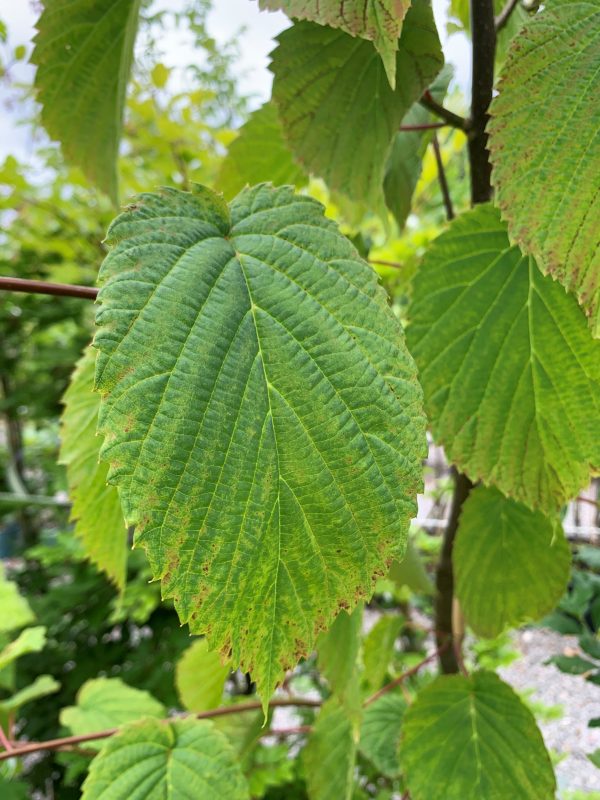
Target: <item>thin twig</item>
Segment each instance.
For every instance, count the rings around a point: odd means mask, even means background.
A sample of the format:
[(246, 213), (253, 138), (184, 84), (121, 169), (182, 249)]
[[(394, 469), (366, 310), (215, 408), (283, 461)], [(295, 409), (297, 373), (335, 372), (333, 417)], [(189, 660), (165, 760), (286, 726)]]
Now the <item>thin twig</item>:
[(7, 753), (12, 753), (14, 750), (13, 744), (11, 742), (4, 731), (3, 727), (0, 724), (0, 743)]
[(432, 123), (414, 124), (400, 125), (399, 131), (403, 132), (418, 131), (434, 130), (442, 128), (447, 127), (449, 123), (445, 122), (441, 122), (437, 123)]
[(576, 503), (577, 502), (581, 502), (590, 504), (596, 507), (596, 508), (600, 508), (600, 503), (596, 500), (582, 496), (579, 496), (575, 498)]
[(469, 131), (469, 120), (466, 119), (444, 107), (434, 99), (429, 90), (426, 90), (420, 100), (420, 104), (444, 121), (446, 124), (464, 131)]
[[(39, 742), (30, 742), (19, 746), (18, 743), (10, 750), (0, 753), (0, 761), (13, 757), (17, 757), (40, 751), (57, 750), (69, 745), (77, 745), (87, 742), (111, 737), (118, 732), (120, 728), (113, 728), (102, 731), (83, 735), (65, 737)], [(247, 702), (215, 709), (198, 713), (194, 715), (180, 715), (185, 718), (191, 716), (197, 719), (210, 719), (233, 714), (262, 709), (262, 702)], [(270, 708), (291, 706), (302, 707), (320, 707), (322, 701), (305, 698), (283, 698), (278, 700), (274, 700), (269, 703)], [(174, 721), (171, 717), (167, 722)]]
[(377, 259), (368, 259), (370, 264), (378, 265), (387, 266), (398, 269), (403, 269), (404, 265), (398, 262), (391, 261), (387, 260)]
[(509, 20), (512, 13), (518, 4), (519, 0), (507, 0), (506, 4), (494, 20), (496, 32), (498, 32), (504, 28)]
[(85, 286), (54, 283), (50, 283), (43, 281), (4, 277), (0, 277), (0, 290), (27, 293), (61, 296), (81, 298), (94, 300), (97, 296), (98, 292), (98, 288)]
[(451, 221), (455, 216), (448, 183), (443, 162), (439, 143), (437, 135), (434, 132), (432, 142), (437, 168), (438, 180), (442, 195), (448, 221)]
[(449, 642), (447, 642), (420, 662), (397, 677), (366, 699), (363, 704), (363, 708), (369, 706), (385, 694), (400, 685), (409, 678), (416, 674), (427, 664), (435, 660), (449, 646)]
[(275, 729), (267, 730), (261, 734), (261, 738), (276, 737), (282, 737), (294, 735), (309, 734), (312, 730), (312, 726), (308, 725), (299, 726), (281, 729)]

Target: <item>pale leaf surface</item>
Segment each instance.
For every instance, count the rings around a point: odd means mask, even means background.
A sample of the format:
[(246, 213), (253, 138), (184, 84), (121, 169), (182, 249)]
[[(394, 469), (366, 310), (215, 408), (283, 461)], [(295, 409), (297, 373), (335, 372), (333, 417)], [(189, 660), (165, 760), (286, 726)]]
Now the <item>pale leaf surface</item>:
[(183, 706), (190, 711), (199, 712), (217, 707), (221, 703), (226, 679), (230, 671), (229, 664), (223, 664), (218, 653), (209, 650), (206, 638), (194, 642), (183, 654), (176, 666), (176, 683), (178, 694)]
[[(83, 735), (117, 727), (147, 717), (162, 718), (166, 713), (164, 706), (145, 690), (137, 689), (126, 684), (118, 678), (100, 678), (87, 681), (78, 692), (76, 705), (63, 708), (60, 715), (60, 722), (70, 730), (73, 735)], [(98, 750), (104, 743), (100, 740), (85, 745)]]

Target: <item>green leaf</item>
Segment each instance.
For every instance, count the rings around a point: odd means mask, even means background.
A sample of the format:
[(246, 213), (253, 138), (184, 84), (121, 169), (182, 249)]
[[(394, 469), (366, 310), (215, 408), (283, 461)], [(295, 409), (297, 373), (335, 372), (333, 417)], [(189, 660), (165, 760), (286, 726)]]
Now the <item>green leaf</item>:
[(284, 139), (276, 108), (273, 103), (267, 103), (253, 113), (241, 128), (238, 136), (229, 147), (227, 155), (223, 161), (216, 184), (226, 197), (232, 197), (247, 185), (268, 181), (276, 185), (290, 184), (300, 186), (306, 184), (308, 179), (304, 170), (295, 161)]
[[(77, 705), (64, 708), (60, 715), (60, 722), (71, 731), (72, 735), (82, 735), (122, 726), (146, 717), (162, 718), (166, 713), (164, 706), (147, 692), (129, 686), (117, 678), (97, 678), (84, 683), (77, 696)], [(89, 748), (98, 749), (106, 745), (101, 740), (89, 743)]]
[(358, 36), (373, 42), (381, 57), (389, 83), (393, 89), (396, 79), (396, 53), (403, 20), (410, 6), (410, 0), (334, 0), (258, 0), (261, 9), (282, 10), (291, 18), (308, 20), (334, 28), (338, 28), (353, 36)]
[(484, 204), (456, 219), (430, 248), (415, 279), (408, 342), (418, 366), (434, 437), (446, 450), (448, 457), (473, 480), (496, 485), (503, 493), (532, 507), (553, 510), (578, 493), (600, 466), (600, 444), (597, 421), (600, 414), (600, 344), (590, 337), (584, 318), (573, 297), (549, 277), (543, 277), (532, 259), (523, 256), (517, 246), (511, 246), (497, 210)]
[(579, 656), (556, 655), (549, 659), (546, 663), (554, 664), (561, 672), (573, 675), (583, 675), (594, 671), (598, 666), (590, 661)]
[(433, 585), (431, 579), (426, 571), (423, 561), (417, 548), (410, 537), (409, 538), (405, 555), (401, 561), (394, 561), (391, 566), (389, 571), (388, 578), (393, 581), (398, 589), (406, 586), (414, 592), (427, 595), (433, 594)]
[(31, 796), (29, 789), (29, 785), (14, 778), (8, 778), (0, 777), (0, 795), (3, 800), (28, 800)]
[(356, 674), (356, 664), (360, 643), (360, 638), (363, 616), (363, 606), (361, 602), (350, 615), (342, 610), (336, 618), (328, 631), (320, 635), (317, 641), (318, 661), (319, 669), (330, 685), (333, 692), (337, 695), (343, 695)]
[(85, 351), (75, 369), (63, 400), (65, 406), (62, 418), (60, 462), (66, 465), (69, 491), (72, 502), (71, 518), (76, 520), (75, 533), (82, 543), (85, 555), (105, 573), (121, 589), (125, 587), (127, 555), (127, 534), (117, 490), (107, 484), (108, 466), (98, 461), (102, 439), (96, 435), (100, 398), (93, 390), (96, 350), (90, 346)]
[(366, 708), (363, 719), (360, 732), (359, 750), (385, 776), (391, 778), (397, 777), (400, 771), (399, 754), (399, 747), (403, 716), (407, 705), (404, 699), (399, 693), (387, 692)]
[(368, 595), (391, 555), (401, 555), (420, 484), (424, 439), (419, 390), (413, 363), (404, 346), (401, 330), (374, 275), (313, 199), (263, 185), (241, 192), (228, 209), (221, 197), (200, 186), (192, 194), (171, 190), (141, 196), (108, 230), (110, 252), (101, 269), (97, 385), (103, 396), (99, 428), (106, 438), (101, 456), (111, 463), (109, 478), (118, 484), (127, 522), (136, 526), (136, 541), (145, 547), (154, 575), (162, 579), (163, 596), (174, 598), (179, 617), (242, 670), (252, 672), (265, 704), (284, 671), (313, 649), (316, 633), (329, 625), (336, 614)]
[(595, 634), (585, 633), (580, 637), (579, 642), (581, 649), (593, 658), (600, 660), (600, 639), (597, 633)]
[(323, 705), (307, 743), (302, 752), (309, 800), (351, 800), (354, 781), (353, 777), (356, 754), (356, 739), (352, 723), (344, 710), (333, 697)]
[(393, 91), (387, 82), (381, 61), (370, 43), (350, 36), (346, 33), (309, 22), (297, 23), (277, 37), (279, 45), (272, 54), (271, 69), (274, 73), (273, 94), (285, 135), (296, 158), (310, 172), (322, 177), (332, 190), (338, 190), (357, 202), (375, 208), (381, 208), (383, 199), (382, 186), (388, 151), (403, 117), (440, 70), (443, 60), (431, 8), (426, 0), (415, 0), (405, 19), (397, 57), (398, 86)]
[(56, 692), (60, 689), (60, 683), (54, 679), (51, 675), (40, 675), (31, 684), (25, 687), (10, 697), (0, 701), (0, 711), (5, 713), (15, 711), (23, 705), (37, 699), (47, 696)]
[(24, 629), (15, 640), (6, 645), (0, 652), (0, 669), (3, 669), (21, 656), (29, 653), (41, 651), (46, 643), (46, 628), (42, 626), (38, 626)]
[(230, 672), (230, 668), (228, 664), (223, 665), (219, 654), (209, 650), (207, 639), (201, 639), (193, 643), (183, 654), (176, 666), (176, 682), (178, 694), (182, 704), (187, 710), (197, 712), (215, 708), (221, 703), (226, 679)]
[(84, 171), (86, 177), (118, 202), (117, 161), (127, 83), (129, 76), (137, 27), (140, 0), (96, 0), (92, 4), (86, 0), (46, 0), (42, 14), (36, 24), (35, 46), (31, 60), (37, 67), (35, 85), (42, 108), (42, 121), (50, 136), (61, 143), (65, 157)]
[[(402, 229), (410, 212), (414, 192), (421, 174), (423, 157), (433, 136), (433, 131), (400, 131), (395, 134), (385, 167), (385, 172), (383, 185), (386, 205), (393, 214), (400, 229)], [(434, 121), (434, 116), (418, 102), (415, 102), (402, 121), (402, 126), (414, 126), (426, 124)], [(445, 66), (429, 89), (435, 100), (441, 103), (445, 96), (452, 73), (451, 67)]]
[(550, 274), (577, 295), (588, 316), (594, 336), (600, 337), (600, 252), (597, 235), (600, 224), (600, 197), (594, 177), (600, 173), (600, 149), (598, 142), (600, 116), (594, 100), (600, 93), (600, 0), (548, 0), (541, 12), (533, 16), (513, 41), (502, 72), (498, 95), (491, 106), (490, 147), (497, 201), (509, 225), (510, 235), (529, 253), (533, 255), (544, 274)]
[(400, 759), (412, 800), (463, 800), (470, 797), (485, 800), (554, 800), (555, 782), (551, 762), (532, 714), (512, 689), (491, 672), (481, 671), (469, 676), (441, 676), (419, 693), (416, 701), (405, 713), (400, 753)]
[(400, 614), (388, 614), (380, 618), (365, 638), (363, 654), (365, 671), (363, 680), (372, 691), (378, 690), (381, 686), (387, 673), (389, 665), (393, 655), (395, 643), (405, 619)]
[(565, 591), (570, 577), (570, 549), (559, 519), (547, 517), (539, 511), (532, 511), (523, 505), (504, 497), (497, 489), (480, 486), (473, 490), (463, 506), (453, 553), (456, 593), (467, 621), (477, 635), (489, 638), (496, 636), (507, 627), (516, 626), (528, 620), (537, 620), (553, 610)]
[(205, 800), (249, 800), (247, 785), (233, 752), (225, 737), (210, 722), (185, 719), (170, 722), (148, 719), (129, 725), (107, 741), (99, 755), (93, 760), (83, 788), (82, 800), (181, 800), (185, 798), (201, 798)]
[(588, 753), (588, 758), (599, 770), (600, 768), (600, 748), (589, 754)]
[(35, 617), (26, 599), (20, 595), (17, 584), (13, 581), (6, 578), (4, 565), (0, 563), (0, 608), (2, 612), (0, 615), (0, 633), (6, 633), (23, 627), (35, 621)]

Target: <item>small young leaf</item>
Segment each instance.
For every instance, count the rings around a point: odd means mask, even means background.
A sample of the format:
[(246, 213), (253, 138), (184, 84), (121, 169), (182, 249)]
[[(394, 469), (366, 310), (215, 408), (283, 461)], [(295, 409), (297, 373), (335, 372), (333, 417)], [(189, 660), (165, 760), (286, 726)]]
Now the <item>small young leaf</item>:
[(402, 627), (404, 621), (402, 616), (398, 614), (389, 614), (381, 617), (365, 638), (363, 652), (364, 665), (365, 669), (363, 681), (371, 692), (380, 688), (387, 673), (394, 651), (395, 642)]
[(445, 447), (449, 458), (473, 480), (496, 485), (503, 493), (532, 507), (552, 512), (577, 493), (600, 467), (600, 440), (597, 421), (600, 416), (600, 343), (592, 339), (576, 300), (549, 277), (543, 277), (532, 258), (524, 257), (517, 246), (512, 246), (497, 210), (489, 205), (482, 205), (458, 218), (431, 246), (415, 279), (407, 338), (418, 367), (435, 440)]
[(55, 680), (51, 675), (40, 675), (31, 684), (25, 687), (11, 696), (0, 701), (0, 711), (6, 713), (15, 711), (25, 704), (53, 693), (57, 692), (60, 688), (60, 683)]
[(433, 591), (433, 586), (432, 581), (426, 570), (421, 556), (417, 548), (410, 537), (409, 538), (405, 555), (401, 561), (394, 561), (391, 566), (389, 572), (388, 577), (396, 586), (399, 589), (406, 586), (414, 592), (427, 595), (431, 595)]
[(320, 635), (317, 641), (318, 665), (323, 675), (328, 681), (333, 692), (339, 696), (343, 695), (356, 672), (356, 662), (360, 645), (360, 638), (363, 615), (363, 605), (361, 602), (351, 614), (341, 611), (328, 631)]
[(356, 739), (352, 723), (344, 708), (340, 706), (335, 698), (331, 698), (322, 708), (302, 754), (306, 776), (307, 790), (310, 800), (351, 800), (354, 782), (353, 777), (356, 755)]
[(100, 752), (93, 760), (83, 788), (82, 800), (181, 800), (185, 798), (207, 800), (249, 800), (248, 787), (228, 741), (210, 722), (190, 719), (183, 719), (170, 722), (147, 719), (127, 726), (120, 732), (108, 740)]
[(553, 800), (555, 796), (555, 783), (552, 765), (533, 715), (512, 689), (493, 673), (481, 671), (469, 676), (441, 676), (420, 692), (415, 703), (405, 712), (400, 752), (400, 759), (412, 800), (463, 800), (470, 797), (485, 800)]
[(397, 777), (400, 771), (399, 750), (403, 716), (407, 705), (401, 694), (389, 692), (380, 697), (365, 710), (360, 732), (359, 750), (385, 776), (391, 778)]
[(20, 594), (16, 583), (6, 578), (4, 565), (0, 563), (0, 633), (6, 633), (23, 627), (33, 622), (35, 617), (25, 597)]
[(3, 669), (21, 656), (29, 653), (42, 651), (46, 643), (46, 628), (42, 626), (38, 626), (24, 629), (15, 640), (6, 645), (0, 653), (0, 670)]
[(216, 184), (218, 188), (228, 198), (232, 197), (247, 185), (252, 185), (268, 180), (275, 185), (290, 185), (302, 186), (307, 183), (307, 176), (301, 166), (296, 163), (284, 139), (276, 108), (273, 103), (267, 103), (252, 114), (248, 120), (241, 128), (238, 136), (229, 147), (227, 155), (222, 164)]
[(285, 135), (298, 161), (310, 172), (322, 177), (332, 189), (346, 194), (351, 200), (377, 208), (383, 206), (382, 184), (387, 153), (402, 119), (442, 68), (443, 59), (430, 5), (426, 0), (415, 0), (404, 22), (397, 57), (398, 86), (393, 91), (386, 80), (381, 61), (370, 43), (350, 36), (344, 32), (309, 22), (299, 22), (278, 36), (279, 45), (272, 54), (271, 69), (274, 73), (273, 94)]
[(182, 704), (189, 711), (199, 712), (217, 707), (221, 703), (226, 679), (231, 670), (228, 664), (223, 664), (219, 654), (209, 650), (207, 639), (201, 639), (193, 643), (183, 654), (176, 666), (176, 682), (178, 694)]
[(396, 78), (396, 53), (403, 20), (410, 5), (410, 0), (344, 0), (259, 0), (260, 8), (272, 10), (282, 10), (291, 18), (308, 20), (342, 30), (353, 36), (358, 36), (373, 42), (381, 57), (390, 85), (394, 89)]
[(108, 466), (98, 461), (102, 439), (96, 435), (100, 398), (93, 390), (96, 350), (89, 346), (77, 364), (63, 400), (65, 408), (62, 417), (60, 462), (66, 465), (69, 491), (72, 502), (71, 518), (76, 520), (75, 533), (82, 543), (85, 555), (121, 589), (125, 586), (127, 554), (127, 533), (117, 489), (107, 484)]
[(453, 551), (453, 561), (456, 584), (456, 593), (467, 621), (477, 635), (492, 638), (509, 626), (516, 626), (528, 620), (536, 620), (554, 609), (566, 589), (570, 574), (570, 549), (558, 518), (549, 518), (505, 497), (497, 489), (480, 486), (473, 490), (463, 507)]
[(50, 136), (60, 141), (66, 158), (81, 168), (88, 178), (108, 194), (116, 204), (118, 198), (117, 161), (125, 98), (137, 28), (140, 0), (96, 0), (91, 3), (86, 0), (46, 0), (43, 11), (36, 25), (38, 31), (31, 60), (37, 67), (35, 84), (42, 107), (42, 121)]
[(401, 554), (421, 481), (425, 431), (414, 365), (405, 348), (401, 330), (373, 273), (312, 198), (295, 195), (291, 188), (260, 185), (240, 193), (228, 207), (220, 196), (200, 186), (192, 194), (173, 190), (143, 195), (111, 225), (107, 240), (111, 249), (101, 269), (97, 380), (102, 399), (99, 427), (106, 438), (101, 457), (110, 462), (109, 479), (118, 484), (127, 522), (136, 526), (136, 541), (145, 547), (153, 572), (162, 579), (164, 597), (173, 597), (180, 618), (237, 666), (252, 673), (265, 704), (285, 670), (313, 648), (316, 632), (328, 626), (341, 608), (351, 608), (368, 593), (392, 556)]
[[(97, 678), (84, 683), (77, 696), (77, 705), (65, 708), (61, 711), (60, 718), (61, 723), (70, 730), (73, 735), (83, 735), (116, 727), (147, 717), (163, 717), (166, 713), (164, 706), (147, 692), (129, 686), (117, 678)], [(87, 744), (90, 748), (99, 749), (105, 744), (101, 740)]]
[(582, 675), (593, 672), (598, 666), (592, 662), (579, 656), (569, 656), (560, 654), (551, 658), (545, 663), (553, 664), (563, 673), (574, 675)]
[(600, 195), (594, 176), (600, 175), (599, 110), (594, 100), (600, 93), (600, 0), (547, 0), (541, 12), (533, 16), (514, 39), (502, 71), (498, 95), (491, 105), (490, 148), (497, 201), (508, 223), (510, 235), (529, 253), (533, 255), (544, 274), (550, 274), (575, 293), (589, 317), (593, 335), (600, 338), (600, 249), (598, 245), (598, 230), (600, 226)]

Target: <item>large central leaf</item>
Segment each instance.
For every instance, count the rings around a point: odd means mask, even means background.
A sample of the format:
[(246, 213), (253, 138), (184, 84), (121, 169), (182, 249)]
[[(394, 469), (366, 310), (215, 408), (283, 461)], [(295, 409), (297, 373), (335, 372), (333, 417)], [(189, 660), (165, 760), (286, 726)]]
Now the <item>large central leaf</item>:
[(420, 460), (424, 450), (424, 423), (414, 365), (404, 346), (401, 330), (373, 273), (313, 199), (294, 195), (292, 188), (261, 185), (241, 192), (228, 208), (221, 197), (199, 186), (192, 195), (174, 190), (144, 195), (112, 224), (107, 240), (112, 249), (101, 270), (97, 387), (103, 393), (99, 430), (106, 436), (102, 456), (110, 462), (109, 479), (119, 485), (124, 512), (162, 582), (165, 596), (174, 598), (180, 618), (255, 677), (265, 699), (288, 668), (311, 648), (317, 631), (371, 590), (373, 579), (404, 546), (405, 532), (421, 482)]

